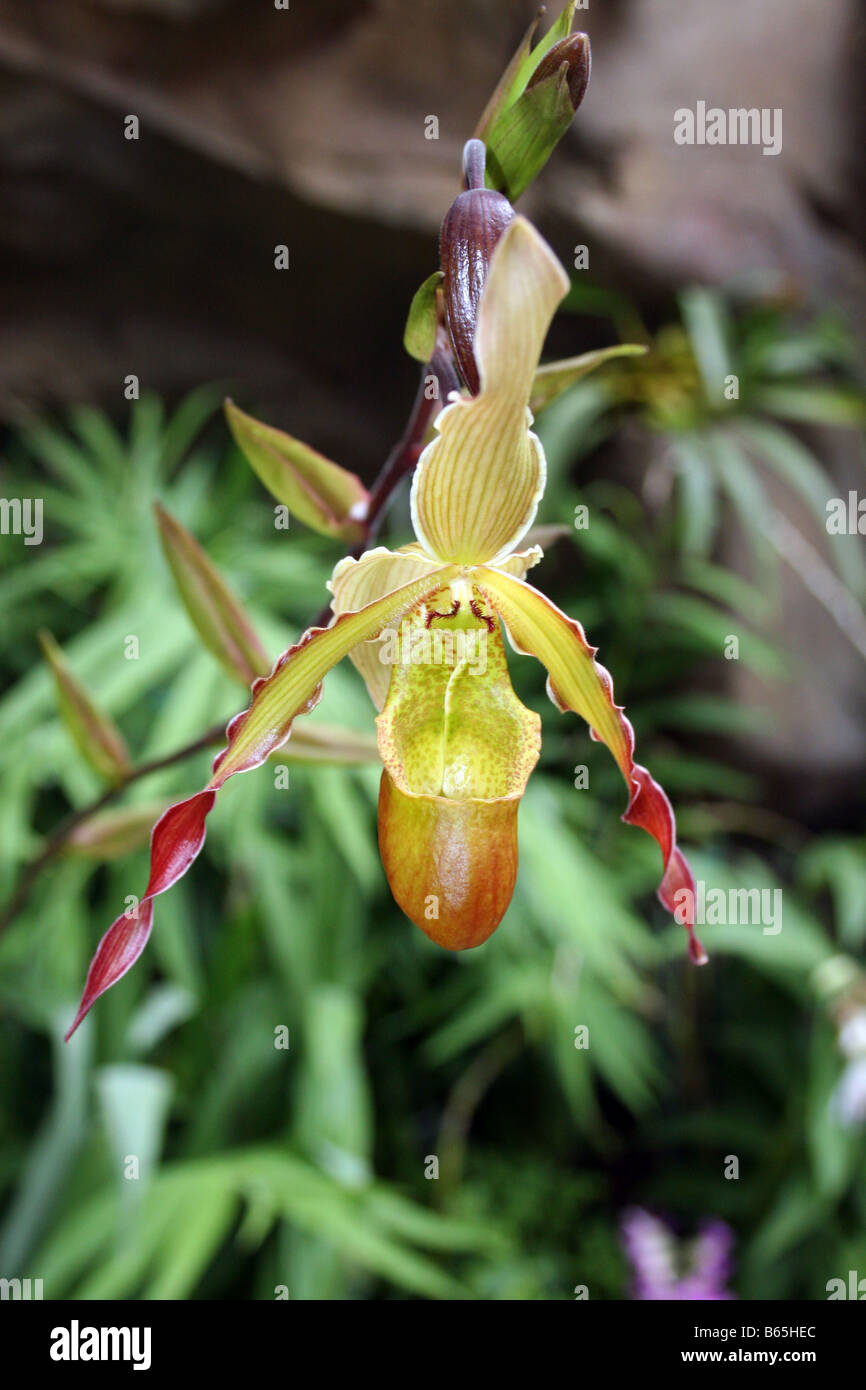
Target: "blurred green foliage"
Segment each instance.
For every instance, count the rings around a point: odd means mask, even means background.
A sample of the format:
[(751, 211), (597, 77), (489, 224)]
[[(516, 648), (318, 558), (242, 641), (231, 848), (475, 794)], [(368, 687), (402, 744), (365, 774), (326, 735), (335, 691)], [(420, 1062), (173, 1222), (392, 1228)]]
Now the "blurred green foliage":
[[(712, 964), (698, 973), (685, 962), (684, 934), (654, 902), (658, 851), (648, 838), (619, 824), (623, 787), (608, 755), (546, 701), (540, 667), (512, 661), (517, 693), (543, 714), (544, 750), (521, 809), (519, 888), (504, 923), (485, 946), (455, 959), (432, 946), (393, 906), (377, 856), (375, 820), (378, 769), (291, 765), (289, 790), (277, 789), (271, 766), (226, 787), (195, 870), (158, 904), (152, 944), (136, 969), (104, 999), (67, 1048), (62, 1043), (97, 936), (146, 877), (145, 849), (99, 865), (69, 855), (40, 876), (27, 907), (0, 940), (0, 1038), (2, 1042), (0, 1275), (44, 1278), (46, 1297), (293, 1298), (569, 1299), (582, 1283), (593, 1298), (625, 1297), (628, 1279), (616, 1232), (622, 1208), (637, 1202), (668, 1213), (690, 1230), (706, 1214), (729, 1220), (738, 1235), (736, 1289), (743, 1298), (825, 1298), (826, 1280), (866, 1266), (863, 1132), (844, 1128), (829, 1104), (843, 1065), (822, 979), (866, 946), (866, 862), (855, 824), (813, 837), (763, 804), (759, 780), (717, 749), (758, 719), (722, 695), (721, 645), (735, 618), (743, 662), (768, 679), (797, 679), (768, 634), (779, 600), (765, 480), (773, 472), (818, 512), (833, 486), (782, 417), (856, 424), (863, 415), (844, 336), (828, 321), (795, 330), (780, 308), (731, 315), (717, 298), (694, 290), (644, 358), (611, 363), (557, 400), (540, 420), (552, 477), (539, 521), (569, 528), (545, 561), (547, 590), (586, 625), (636, 726), (638, 753), (670, 790), (696, 874), (711, 886), (783, 887), (784, 929), (775, 937), (745, 925), (702, 929)], [(0, 703), (2, 897), (62, 814), (99, 794), (99, 778), (71, 746), (34, 633), (51, 629), (76, 675), (119, 727), (136, 763), (169, 752), (236, 711), (238, 689), (196, 639), (162, 555), (151, 508), (156, 497), (195, 535), (240, 597), (270, 654), (284, 649), (321, 608), (336, 546), (299, 529), (274, 531), (272, 506), (229, 441), (211, 389), (191, 395), (172, 413), (144, 398), (120, 428), (87, 406), (60, 422), (24, 420), (8, 442), (5, 494), (44, 497), (45, 544), (27, 553), (4, 541), (0, 577), (8, 690)], [(581, 482), (583, 460), (625, 417), (668, 440), (667, 486), (651, 513), (625, 483)], [(312, 718), (370, 731), (373, 709), (349, 665), (335, 671)], [(201, 785), (207, 752), (129, 787), (123, 806), (150, 805)], [(722, 565), (717, 538), (739, 519), (751, 537), (755, 573), (748, 578)], [(837, 547), (824, 564), (862, 602), (857, 548)], [(738, 401), (715, 400), (706, 387), (729, 367), (740, 376)], [(404, 541), (405, 500), (392, 513), (393, 534)], [(574, 768), (586, 764), (592, 791), (575, 791)], [(595, 304), (622, 324), (621, 302)], [(571, 525), (580, 504), (592, 518), (584, 530)], [(737, 1181), (723, 1176), (730, 1155), (740, 1160)], [(128, 636), (138, 637), (138, 659), (124, 658)], [(579, 1026), (589, 1027), (589, 1048), (574, 1045)]]

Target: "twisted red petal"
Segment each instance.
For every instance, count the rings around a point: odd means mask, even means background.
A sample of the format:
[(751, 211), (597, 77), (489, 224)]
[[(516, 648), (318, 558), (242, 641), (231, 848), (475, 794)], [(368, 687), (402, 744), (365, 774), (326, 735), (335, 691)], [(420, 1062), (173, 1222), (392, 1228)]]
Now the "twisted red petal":
[(121, 915), (102, 938), (89, 970), (79, 1010), (66, 1037), (70, 1038), (96, 999), (130, 969), (148, 941), (152, 920), (152, 900), (184, 876), (204, 845), (206, 817), (214, 805), (216, 793), (231, 776), (258, 767), (289, 738), (294, 718), (311, 710), (320, 699), (322, 677), (358, 643), (372, 638), (388, 624), (398, 621), (409, 607), (438, 591), (456, 573), (453, 567), (426, 573), (361, 608), (341, 614), (328, 628), (312, 628), (278, 659), (271, 674), (252, 683), (250, 706), (228, 724), (226, 747), (215, 757), (210, 781), (203, 790), (166, 810), (151, 834), (151, 867), (147, 888), (134, 916)]
[(103, 936), (89, 967), (81, 1002), (73, 1023), (65, 1036), (65, 1042), (72, 1036), (96, 999), (125, 974), (137, 960), (149, 940), (153, 914), (152, 901), (148, 899), (141, 902), (131, 915), (121, 914)]
[[(667, 795), (645, 767), (632, 763), (631, 780), (632, 793), (628, 808), (622, 818), (627, 823), (641, 827), (654, 837), (662, 850), (664, 873), (657, 892), (660, 902), (687, 928), (689, 957), (697, 965), (705, 964), (709, 958), (694, 931), (694, 914), (696, 899), (696, 885), (690, 866), (676, 843), (676, 830), (674, 813)], [(622, 714), (622, 722), (628, 726), (633, 744), (633, 733), (631, 723)]]
[(580, 623), (568, 617), (534, 587), (497, 569), (481, 567), (475, 572), (477, 585), (504, 622), (515, 649), (536, 656), (548, 670), (548, 692), (553, 703), (562, 711), (573, 710), (589, 723), (591, 736), (609, 746), (629, 787), (630, 800), (622, 820), (645, 829), (658, 842), (663, 858), (663, 876), (657, 893), (662, 903), (688, 930), (690, 958), (697, 964), (704, 964), (708, 958), (694, 932), (695, 884), (689, 865), (676, 844), (675, 816), (666, 794), (645, 768), (634, 762), (634, 731), (622, 708), (614, 703), (612, 677), (595, 659), (596, 649), (590, 646)]

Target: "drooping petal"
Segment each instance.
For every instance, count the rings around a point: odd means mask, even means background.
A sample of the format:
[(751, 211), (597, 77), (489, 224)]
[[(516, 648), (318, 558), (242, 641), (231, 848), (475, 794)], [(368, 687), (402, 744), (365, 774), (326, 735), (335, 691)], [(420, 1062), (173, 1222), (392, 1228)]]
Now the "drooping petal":
[(610, 674), (594, 660), (596, 650), (589, 645), (581, 625), (561, 612), (553, 603), (527, 583), (492, 569), (480, 568), (475, 572), (475, 582), (493, 609), (498, 612), (516, 649), (536, 656), (548, 670), (548, 692), (553, 703), (562, 711), (571, 710), (581, 715), (589, 725), (592, 737), (608, 745), (629, 787), (630, 799), (623, 821), (643, 828), (655, 838), (661, 850), (664, 869), (658, 895), (664, 906), (686, 925), (689, 935), (689, 952), (694, 963), (703, 964), (707, 958), (694, 932), (695, 883), (688, 863), (677, 846), (674, 814), (666, 794), (646, 769), (634, 762), (634, 731), (620, 706), (615, 705)]
[(101, 939), (88, 971), (80, 1005), (74, 1020), (64, 1039), (68, 1042), (93, 1004), (110, 986), (120, 980), (136, 962), (148, 941), (153, 920), (153, 902), (148, 899), (118, 917)]
[(491, 258), (489, 275), (481, 300), (474, 348), (482, 387), (477, 397), (455, 399), (437, 416), (437, 436), (425, 449), (416, 468), (411, 495), (412, 517), (416, 535), (427, 552), (444, 560), (464, 564), (492, 562), (511, 551), (532, 522), (547, 474), (541, 441), (530, 431), (531, 418), (527, 405), (542, 345), (553, 313), (569, 286), (567, 276), (553, 252), (525, 219), (517, 216), (502, 235)]
[(312, 628), (278, 659), (271, 674), (254, 682), (250, 706), (227, 725), (227, 745), (215, 758), (211, 780), (201, 791), (166, 810), (152, 831), (150, 876), (145, 893), (131, 916), (128, 911), (119, 916), (102, 939), (89, 970), (80, 1008), (66, 1038), (71, 1036), (95, 1000), (130, 968), (146, 945), (152, 921), (152, 898), (166, 891), (185, 874), (204, 844), (206, 818), (213, 806), (218, 789), (232, 776), (258, 766), (289, 738), (294, 718), (313, 709), (321, 694), (321, 682), (329, 670), (359, 642), (367, 640), (387, 624), (399, 622), (405, 610), (449, 583), (455, 572), (451, 567), (425, 574), (354, 612), (343, 613), (329, 628)]
[[(347, 557), (338, 563), (327, 586), (333, 595), (332, 608), (335, 614), (357, 610), (379, 597), (439, 568), (439, 562), (433, 560), (417, 546), (408, 546), (394, 553), (385, 547), (377, 547), (358, 558)], [(381, 660), (382, 648), (378, 638), (357, 645), (350, 653), (350, 658), (364, 680), (376, 710), (381, 709), (386, 699), (390, 677), (390, 667)]]

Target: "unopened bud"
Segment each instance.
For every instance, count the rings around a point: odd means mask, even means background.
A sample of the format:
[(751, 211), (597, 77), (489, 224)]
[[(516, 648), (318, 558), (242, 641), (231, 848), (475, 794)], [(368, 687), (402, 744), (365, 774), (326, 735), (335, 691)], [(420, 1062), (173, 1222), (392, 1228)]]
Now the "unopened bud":
[(515, 214), (510, 202), (501, 194), (484, 187), (484, 148), (479, 140), (470, 140), (464, 153), (464, 174), (468, 189), (457, 197), (443, 220), (440, 238), (440, 249), (446, 317), (454, 354), (462, 376), (472, 394), (478, 394), (480, 384), (473, 349), (479, 302), (487, 277), (490, 259), (496, 244)]
[(589, 84), (591, 68), (591, 54), (588, 36), (581, 32), (570, 35), (554, 44), (536, 68), (527, 85), (527, 89), (532, 89), (541, 82), (559, 72), (563, 65), (567, 63), (567, 84), (572, 107), (575, 112), (580, 105)]

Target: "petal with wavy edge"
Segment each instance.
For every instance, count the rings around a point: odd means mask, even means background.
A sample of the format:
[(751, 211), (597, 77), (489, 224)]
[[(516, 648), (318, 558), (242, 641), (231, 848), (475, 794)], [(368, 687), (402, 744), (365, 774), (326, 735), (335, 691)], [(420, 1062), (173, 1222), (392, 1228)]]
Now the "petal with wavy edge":
[(413, 528), (425, 551), (444, 560), (464, 564), (493, 563), (513, 549), (532, 522), (547, 477), (543, 448), (529, 427), (532, 421), (527, 406), (543, 342), (554, 311), (569, 288), (568, 277), (552, 251), (527, 220), (517, 216), (501, 237), (491, 258), (489, 276), (481, 298), (474, 344), (482, 389), (476, 397), (453, 399), (437, 418), (437, 436), (423, 451), (414, 476), (411, 497)]
[(524, 578), (528, 570), (538, 564), (545, 557), (541, 545), (534, 545), (524, 551), (513, 553), (498, 561), (495, 568), (518, 578)]
[[(358, 559), (347, 557), (338, 563), (327, 586), (333, 595), (331, 606), (335, 614), (358, 609), (377, 598), (439, 567), (439, 562), (432, 560), (418, 545), (410, 545), (397, 552), (381, 547), (368, 551)], [(379, 641), (375, 638), (357, 646), (350, 654), (350, 658), (364, 680), (375, 707), (380, 710), (386, 700), (391, 669), (380, 660), (382, 650)]]
[(677, 846), (674, 814), (666, 794), (646, 769), (633, 761), (634, 731), (622, 708), (614, 704), (611, 676), (594, 658), (596, 650), (589, 645), (581, 625), (564, 614), (550, 600), (525, 582), (484, 567), (476, 570), (475, 583), (504, 622), (515, 649), (536, 656), (548, 670), (548, 694), (560, 711), (573, 710), (587, 721), (593, 738), (606, 743), (621, 769), (631, 796), (623, 821), (643, 828), (655, 838), (662, 852), (664, 871), (658, 894), (662, 903), (681, 922), (685, 916), (691, 960), (700, 965), (708, 958), (693, 931), (693, 912), (686, 914), (684, 903), (695, 904), (695, 885), (688, 863)]
[(320, 698), (322, 680), (329, 670), (359, 642), (369, 639), (384, 626), (398, 621), (409, 608), (446, 586), (457, 571), (451, 566), (429, 572), (354, 612), (342, 613), (329, 628), (311, 628), (278, 659), (270, 675), (257, 680), (252, 686), (250, 706), (227, 725), (227, 745), (215, 758), (211, 780), (201, 791), (168, 809), (154, 826), (151, 838), (151, 868), (146, 890), (133, 915), (121, 914), (102, 938), (89, 970), (79, 1010), (66, 1037), (70, 1037), (98, 997), (127, 972), (146, 946), (152, 922), (152, 898), (166, 891), (185, 874), (201, 850), (205, 837), (205, 822), (221, 786), (233, 775), (257, 767), (289, 738), (294, 718), (312, 709)]

